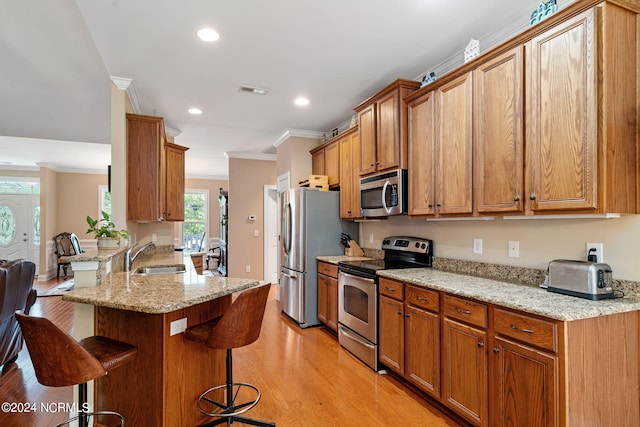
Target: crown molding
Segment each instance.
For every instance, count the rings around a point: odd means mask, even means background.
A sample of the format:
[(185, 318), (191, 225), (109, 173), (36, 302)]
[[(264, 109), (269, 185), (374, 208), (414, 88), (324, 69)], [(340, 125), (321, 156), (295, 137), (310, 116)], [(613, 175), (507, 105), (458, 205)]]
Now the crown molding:
[(115, 84), (117, 88), (126, 92), (135, 114), (141, 114), (142, 111), (136, 89), (132, 79), (114, 76), (110, 76), (112, 82)]
[(274, 154), (255, 153), (249, 152), (235, 152), (225, 152), (225, 157), (232, 159), (241, 159), (256, 160), (273, 161), (277, 161), (277, 156)]
[(319, 140), (323, 138), (325, 134), (323, 132), (304, 130), (296, 129), (292, 129), (288, 128), (276, 139), (272, 145), (276, 148), (283, 143), (288, 139), (292, 137), (300, 137), (313, 139), (317, 139)]

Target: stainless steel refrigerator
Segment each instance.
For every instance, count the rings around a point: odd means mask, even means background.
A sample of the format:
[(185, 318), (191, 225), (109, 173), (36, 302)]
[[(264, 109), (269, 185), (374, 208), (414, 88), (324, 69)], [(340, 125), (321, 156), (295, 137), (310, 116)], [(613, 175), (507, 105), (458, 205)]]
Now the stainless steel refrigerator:
[(311, 188), (297, 188), (284, 191), (281, 195), (281, 235), (280, 304), (281, 310), (304, 328), (320, 324), (317, 315), (317, 255), (344, 255), (344, 248), (341, 243), (341, 233), (348, 233), (354, 240), (358, 241), (358, 224), (350, 222), (341, 221), (339, 217), (339, 191), (321, 191)]

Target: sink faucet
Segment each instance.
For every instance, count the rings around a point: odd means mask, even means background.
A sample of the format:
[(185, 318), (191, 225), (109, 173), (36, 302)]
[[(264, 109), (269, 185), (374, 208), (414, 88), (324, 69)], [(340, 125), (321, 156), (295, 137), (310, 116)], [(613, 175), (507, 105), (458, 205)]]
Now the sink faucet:
[(146, 249), (150, 247), (154, 249), (157, 248), (153, 242), (149, 242), (139, 247), (131, 256), (132, 251), (137, 245), (135, 244), (128, 249), (125, 254), (124, 265), (124, 271), (129, 272), (132, 264), (135, 260), (140, 254), (142, 252)]

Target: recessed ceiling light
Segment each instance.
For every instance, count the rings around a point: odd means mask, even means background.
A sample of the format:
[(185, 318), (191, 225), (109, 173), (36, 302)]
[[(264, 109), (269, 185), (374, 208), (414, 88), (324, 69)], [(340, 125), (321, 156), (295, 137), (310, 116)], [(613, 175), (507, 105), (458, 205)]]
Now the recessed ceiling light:
[(189, 113), (194, 115), (198, 115), (202, 114), (203, 111), (201, 109), (197, 108), (190, 108), (188, 111)]
[(295, 99), (294, 103), (298, 106), (305, 106), (309, 104), (310, 103), (309, 99), (308, 99), (304, 97), (299, 97)]
[(199, 30), (198, 30), (197, 34), (200, 39), (204, 41), (211, 42), (217, 41), (220, 37), (218, 33), (212, 29), (210, 28), (203, 28)]

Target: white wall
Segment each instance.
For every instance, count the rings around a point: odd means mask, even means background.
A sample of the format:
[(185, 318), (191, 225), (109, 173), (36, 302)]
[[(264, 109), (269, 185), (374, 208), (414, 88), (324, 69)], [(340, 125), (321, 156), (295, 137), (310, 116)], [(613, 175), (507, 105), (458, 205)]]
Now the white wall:
[[(410, 235), (427, 238), (434, 240), (435, 256), (440, 257), (542, 269), (546, 269), (548, 262), (554, 259), (586, 259), (586, 243), (604, 243), (604, 261), (612, 267), (614, 279), (640, 281), (640, 215), (634, 215), (615, 219), (558, 219), (506, 220), (498, 218), (494, 221), (463, 221), (429, 222), (425, 220), (410, 219), (405, 216), (394, 217), (378, 222), (362, 222), (360, 228), (361, 247), (380, 249), (382, 238), (393, 235)], [(510, 258), (507, 255), (508, 240), (518, 240), (520, 247), (520, 258)], [(483, 238), (483, 254), (477, 255), (473, 253), (473, 238)], [(373, 234), (373, 243), (369, 240)]]

